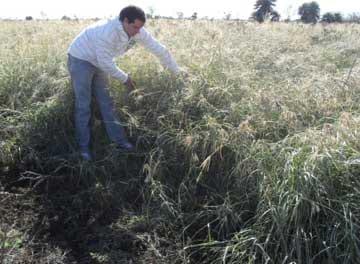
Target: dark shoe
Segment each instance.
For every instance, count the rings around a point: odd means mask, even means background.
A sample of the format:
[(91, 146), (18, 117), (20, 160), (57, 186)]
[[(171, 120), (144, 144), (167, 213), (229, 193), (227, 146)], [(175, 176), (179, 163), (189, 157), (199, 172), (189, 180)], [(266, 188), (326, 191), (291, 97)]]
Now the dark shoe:
[(123, 152), (133, 152), (135, 151), (135, 147), (129, 142), (124, 142), (122, 143), (118, 143), (117, 146), (118, 149)]

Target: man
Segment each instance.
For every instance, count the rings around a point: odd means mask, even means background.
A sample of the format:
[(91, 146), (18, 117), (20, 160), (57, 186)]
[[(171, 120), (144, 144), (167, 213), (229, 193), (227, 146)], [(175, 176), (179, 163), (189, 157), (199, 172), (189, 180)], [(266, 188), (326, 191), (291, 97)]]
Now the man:
[(120, 148), (126, 151), (131, 151), (135, 148), (127, 139), (124, 129), (121, 125), (114, 109), (112, 100), (109, 95), (109, 76), (117, 79), (124, 83), (129, 89), (134, 89), (134, 83), (130, 76), (116, 66), (114, 62), (114, 58), (123, 54), (136, 42), (141, 44), (160, 59), (163, 66), (169, 69), (175, 74), (179, 74), (179, 68), (169, 52), (165, 47), (152, 37), (150, 33), (143, 27), (146, 21), (145, 12), (137, 6), (128, 6), (121, 10), (119, 17), (105, 21), (101, 21), (84, 29), (72, 42), (68, 51), (68, 66), (75, 97), (75, 126), (77, 139), (80, 149), (80, 153), (83, 159), (90, 161), (92, 157), (89, 146), (90, 142), (90, 128), (89, 124), (91, 111), (90, 106), (92, 94), (96, 98), (109, 138)]

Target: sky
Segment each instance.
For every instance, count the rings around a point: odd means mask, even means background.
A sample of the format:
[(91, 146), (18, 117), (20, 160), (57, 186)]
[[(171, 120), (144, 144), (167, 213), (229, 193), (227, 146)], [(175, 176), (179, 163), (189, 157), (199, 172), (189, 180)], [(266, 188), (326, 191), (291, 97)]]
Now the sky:
[[(96, 17), (101, 18), (117, 16), (122, 8), (130, 4), (138, 5), (148, 13), (152, 9), (155, 15), (168, 16), (177, 17), (178, 12), (182, 12), (186, 17), (191, 16), (194, 12), (198, 12), (198, 17), (210, 17), (221, 18), (230, 12), (232, 18), (248, 19), (253, 11), (255, 0), (223, 0), (219, 1), (199, 0), (183, 0), (179, 1), (161, 0), (134, 0), (130, 1), (124, 0), (103, 0), (99, 1), (79, 0), (63, 0), (59, 1), (43, 0), (10, 0), (5, 4), (3, 3), (0, 9), (0, 18), (14, 18), (23, 19), (27, 16), (31, 16), (35, 18), (46, 18), (55, 19), (60, 18), (65, 15), (70, 17), (87, 18), (92, 18)], [(360, 0), (315, 0), (319, 4), (322, 14), (326, 12), (340, 12), (345, 15), (356, 12), (360, 13)], [(286, 17), (297, 18), (297, 11), (299, 6), (306, 2), (310, 2), (314, 0), (276, 0), (276, 9), (284, 20)]]

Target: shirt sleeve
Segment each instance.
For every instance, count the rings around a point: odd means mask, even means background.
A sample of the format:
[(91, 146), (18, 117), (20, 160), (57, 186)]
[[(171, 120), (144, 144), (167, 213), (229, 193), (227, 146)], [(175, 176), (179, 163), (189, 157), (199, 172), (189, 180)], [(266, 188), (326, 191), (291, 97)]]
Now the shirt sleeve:
[(126, 82), (128, 78), (128, 74), (127, 74), (118, 67), (117, 66), (114, 61), (114, 57), (115, 57), (112, 51), (111, 44), (101, 39), (98, 39), (96, 44), (96, 55), (99, 68), (103, 71), (107, 73), (112, 77), (118, 79), (124, 83)]
[(177, 74), (181, 71), (180, 70), (176, 62), (171, 55), (167, 48), (155, 39), (145, 28), (141, 28), (140, 32), (133, 38), (138, 42), (157, 57), (158, 57), (162, 65), (172, 71), (173, 73)]

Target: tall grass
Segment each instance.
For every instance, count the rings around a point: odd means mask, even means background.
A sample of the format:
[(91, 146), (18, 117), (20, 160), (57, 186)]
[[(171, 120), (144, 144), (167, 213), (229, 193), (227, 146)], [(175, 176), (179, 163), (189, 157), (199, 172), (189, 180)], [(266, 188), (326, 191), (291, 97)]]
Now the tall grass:
[[(154, 236), (145, 243), (157, 257), (158, 262), (198, 263), (355, 263), (359, 258), (359, 155), (360, 147), (358, 143), (360, 90), (359, 67), (357, 56), (360, 50), (359, 27), (355, 25), (309, 26), (276, 23), (260, 25), (240, 22), (208, 21), (168, 21), (156, 20), (147, 22), (149, 30), (171, 50), (180, 65), (190, 73), (187, 79), (177, 78), (162, 70), (156, 58), (138, 46), (117, 62), (137, 80), (137, 89), (128, 95), (123, 86), (116, 81), (112, 81), (112, 94), (132, 141), (137, 144), (140, 154), (135, 156), (118, 154), (108, 141), (95, 107), (93, 126), (93, 147), (97, 160), (91, 165), (77, 159), (72, 120), (73, 101), (66, 68), (66, 49), (73, 37), (89, 22), (1, 22), (0, 37), (0, 136), (0, 163), (5, 176), (1, 186), (22, 178), (37, 186), (46, 183), (40, 192), (52, 196), (49, 190), (58, 189), (49, 205), (52, 212), (67, 220), (69, 230), (76, 231), (82, 223), (100, 220), (120, 208), (131, 208), (144, 218)], [(69, 240), (78, 235), (69, 233)], [(109, 258), (109, 251), (100, 252)], [(160, 253), (163, 246), (167, 253)], [(62, 208), (69, 203), (71, 208)]]

